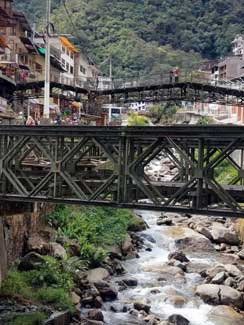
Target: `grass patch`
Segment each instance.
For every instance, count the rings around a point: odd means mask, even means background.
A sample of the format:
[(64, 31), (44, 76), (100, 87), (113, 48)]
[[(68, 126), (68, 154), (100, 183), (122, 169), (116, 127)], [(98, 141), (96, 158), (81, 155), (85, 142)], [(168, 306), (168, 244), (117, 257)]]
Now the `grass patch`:
[(4, 324), (7, 325), (42, 325), (47, 318), (47, 317), (44, 313), (36, 312), (35, 313), (31, 313), (23, 315), (17, 315), (8, 320), (4, 320)]
[(33, 302), (34, 303), (50, 304), (56, 309), (73, 311), (73, 305), (68, 293), (70, 289), (74, 287), (74, 283), (71, 274), (65, 271), (61, 261), (58, 261), (50, 257), (45, 257), (46, 263), (39, 268), (39, 269), (26, 272), (21, 272), (16, 269), (10, 270), (0, 289), (0, 296), (6, 297), (14, 300), (16, 298)]

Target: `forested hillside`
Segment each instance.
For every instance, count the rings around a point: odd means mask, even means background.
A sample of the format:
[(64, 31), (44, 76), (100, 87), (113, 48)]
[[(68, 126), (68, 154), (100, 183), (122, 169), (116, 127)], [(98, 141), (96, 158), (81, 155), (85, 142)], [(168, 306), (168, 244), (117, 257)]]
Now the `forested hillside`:
[[(173, 64), (190, 66), (199, 60), (199, 56), (192, 53), (198, 53), (205, 58), (215, 58), (226, 54), (230, 50), (230, 46), (235, 34), (244, 31), (244, 0), (133, 0), (129, 1), (109, 0), (66, 0), (68, 11), (70, 15), (69, 19), (62, 4), (64, 0), (52, 0), (53, 6), (53, 21), (57, 30), (61, 32), (69, 32), (78, 36), (78, 43), (84, 48), (95, 58), (97, 62), (102, 62), (109, 54), (113, 56), (116, 74), (122, 76), (142, 71), (157, 73), (167, 68)], [(45, 9), (45, 1), (35, 0), (15, 0), (17, 8), (26, 12), (29, 19), (36, 22), (40, 25)]]

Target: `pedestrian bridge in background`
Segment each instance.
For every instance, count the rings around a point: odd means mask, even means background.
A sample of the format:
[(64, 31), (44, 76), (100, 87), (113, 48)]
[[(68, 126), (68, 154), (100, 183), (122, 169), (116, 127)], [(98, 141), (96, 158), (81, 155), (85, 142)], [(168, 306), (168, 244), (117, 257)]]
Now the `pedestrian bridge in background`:
[[(157, 76), (130, 80), (116, 79), (104, 89), (99, 89), (99, 83), (90, 82), (88, 83), (81, 83), (75, 79), (66, 83), (66, 79), (52, 80), (50, 86), (51, 96), (68, 96), (73, 98), (81, 98), (82, 101), (86, 97), (90, 107), (94, 107), (95, 110), (96, 105), (103, 103), (126, 103), (139, 101), (150, 102), (177, 101), (183, 101), (202, 102), (237, 105), (243, 105), (244, 101), (244, 90), (242, 82), (236, 82), (214, 81), (209, 79), (205, 79), (191, 75), (180, 77), (178, 82), (170, 82), (170, 78), (166, 76)], [(13, 99), (20, 100), (43, 97), (44, 81), (33, 80), (35, 81), (18, 83), (17, 82), (14, 94)]]
[[(181, 126), (163, 127), (98, 127), (42, 126), (36, 127), (14, 126), (0, 126), (0, 200), (15, 202), (46, 202), (106, 206), (122, 208), (156, 210), (160, 211), (236, 217), (244, 217), (244, 127), (238, 126)], [(154, 161), (162, 165), (170, 163), (170, 169), (174, 171), (170, 177), (154, 179), (150, 173), (151, 166)], [(227, 169), (231, 169), (230, 177), (226, 179), (220, 174)]]

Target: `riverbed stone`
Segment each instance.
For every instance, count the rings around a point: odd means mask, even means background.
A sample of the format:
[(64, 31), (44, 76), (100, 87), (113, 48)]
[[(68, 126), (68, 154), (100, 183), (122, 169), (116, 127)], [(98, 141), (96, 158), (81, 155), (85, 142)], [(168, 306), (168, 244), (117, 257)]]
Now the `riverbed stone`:
[(138, 282), (137, 279), (131, 278), (125, 278), (124, 280), (123, 278), (123, 282), (127, 285), (126, 286), (130, 287), (134, 287), (137, 286)]
[(143, 311), (142, 310), (146, 312), (148, 314), (150, 311), (151, 306), (147, 304), (140, 302), (135, 302), (134, 304), (134, 308), (139, 311)]
[(226, 274), (225, 272), (221, 272), (217, 274), (216, 275), (212, 280), (211, 282), (214, 284), (222, 284), (226, 278)]
[(214, 247), (210, 240), (204, 236), (193, 230), (189, 228), (182, 226), (173, 226), (169, 227), (164, 227), (162, 230), (163, 233), (171, 239), (174, 240), (175, 245), (177, 249), (185, 252), (189, 251), (192, 252), (196, 252), (200, 251), (203, 252), (207, 252), (214, 251)]
[(243, 313), (239, 313), (236, 311), (230, 306), (224, 305), (214, 307), (209, 313), (208, 316), (210, 321), (213, 321), (215, 325), (231, 325), (229, 324), (238, 325), (243, 325), (244, 323), (244, 315)]
[(27, 245), (27, 249), (29, 252), (34, 251), (42, 255), (47, 255), (49, 252), (50, 254), (50, 247), (46, 241), (47, 240), (45, 240), (37, 234), (35, 234), (28, 238)]
[(74, 304), (74, 305), (78, 305), (79, 304), (81, 299), (79, 295), (77, 295), (73, 290), (71, 293), (71, 299)]
[(198, 286), (196, 290), (196, 294), (202, 298), (205, 302), (210, 303), (217, 304), (232, 305), (238, 308), (242, 309), (243, 307), (243, 298), (241, 294), (241, 293), (234, 289), (224, 285), (208, 284), (203, 284)]
[(169, 259), (174, 259), (179, 261), (182, 262), (189, 262), (189, 260), (183, 252), (179, 251), (175, 251), (173, 252), (168, 255), (168, 259), (171, 260)]
[(228, 264), (224, 266), (225, 270), (227, 271), (230, 276), (237, 277), (242, 275), (242, 273), (236, 266), (231, 264)]
[(240, 240), (237, 233), (234, 231), (228, 228), (227, 228), (220, 224), (216, 223), (214, 223), (210, 232), (211, 232), (212, 237), (214, 242), (219, 243), (223, 243), (231, 245), (238, 245), (240, 244)]
[(95, 286), (101, 296), (104, 301), (111, 301), (116, 299), (118, 295), (118, 291), (109, 284), (108, 282), (104, 281), (101, 281), (94, 283)]
[(231, 287), (234, 287), (235, 286), (235, 282), (233, 278), (232, 277), (228, 277), (224, 282), (224, 285)]
[(66, 311), (62, 312), (56, 312), (52, 314), (48, 320), (44, 322), (44, 325), (56, 325), (65, 324), (69, 324), (71, 320), (71, 316), (69, 311)]
[(102, 311), (98, 309), (93, 309), (88, 311), (88, 315), (87, 318), (93, 320), (100, 321), (104, 321), (104, 317)]
[(178, 308), (183, 307), (185, 305), (186, 301), (186, 300), (183, 296), (179, 295), (173, 295), (168, 297), (164, 300), (167, 302), (168, 302)]
[(237, 254), (241, 260), (244, 260), (244, 249), (243, 249)]
[(99, 268), (92, 269), (87, 272), (87, 278), (89, 282), (93, 283), (105, 280), (110, 276), (109, 272), (104, 268), (99, 267)]
[(178, 314), (173, 314), (175, 315), (171, 315), (168, 319), (169, 323), (173, 325), (186, 325), (190, 324), (189, 320), (188, 320), (184, 317), (183, 316)]
[(128, 231), (135, 232), (140, 232), (145, 230), (150, 227), (148, 227), (148, 226), (141, 216), (135, 215), (133, 216), (135, 217), (133, 217), (135, 221), (134, 223), (128, 226)]

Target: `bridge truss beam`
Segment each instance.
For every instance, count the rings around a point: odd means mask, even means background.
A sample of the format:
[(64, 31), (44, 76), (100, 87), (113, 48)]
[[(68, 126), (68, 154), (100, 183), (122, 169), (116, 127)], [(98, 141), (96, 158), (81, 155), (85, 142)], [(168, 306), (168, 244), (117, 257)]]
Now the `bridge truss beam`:
[[(244, 217), (244, 188), (243, 184), (244, 176), (243, 161), (244, 139), (244, 127), (220, 126), (211, 126), (203, 127), (195, 126), (149, 127), (145, 128), (131, 127), (124, 128), (118, 127), (35, 127), (13, 126), (8, 127), (0, 126), (0, 201), (47, 202), (95, 205), (200, 214)], [(147, 171), (152, 161), (156, 158), (163, 163), (167, 156), (177, 171), (170, 180), (154, 180)], [(222, 163), (228, 161), (234, 170), (234, 178), (228, 182), (232, 185), (222, 183), (217, 180)], [(237, 162), (232, 156), (240, 151), (241, 162)]]

